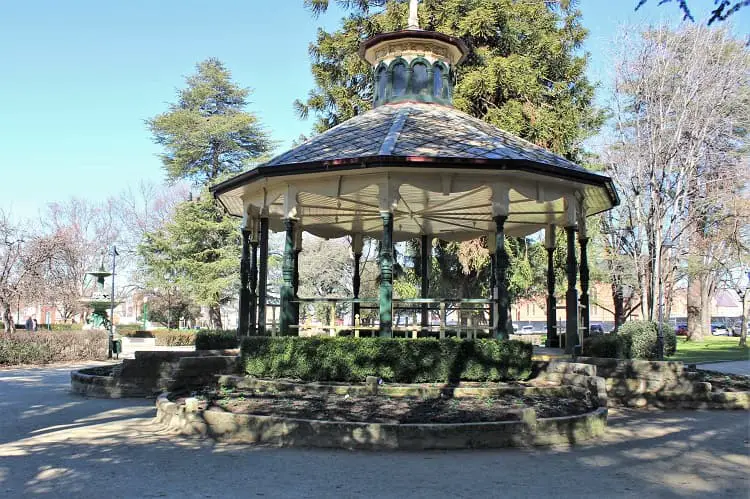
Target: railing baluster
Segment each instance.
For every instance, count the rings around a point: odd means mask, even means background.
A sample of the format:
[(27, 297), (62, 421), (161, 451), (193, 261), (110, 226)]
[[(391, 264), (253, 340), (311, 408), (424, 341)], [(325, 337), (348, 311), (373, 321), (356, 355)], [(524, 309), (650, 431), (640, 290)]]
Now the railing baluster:
[(335, 320), (336, 322), (336, 302), (331, 300), (329, 305), (330, 323), (330, 336), (336, 336), (336, 328), (335, 330), (336, 325)]
[(446, 319), (446, 311), (445, 302), (440, 301), (440, 328), (439, 335), (440, 339), (445, 339)]

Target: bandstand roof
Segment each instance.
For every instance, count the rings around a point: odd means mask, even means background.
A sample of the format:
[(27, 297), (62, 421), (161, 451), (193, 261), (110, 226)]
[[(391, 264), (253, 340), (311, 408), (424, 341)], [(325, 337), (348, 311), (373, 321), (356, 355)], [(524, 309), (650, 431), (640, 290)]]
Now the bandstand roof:
[(617, 204), (617, 195), (609, 177), (597, 174), (533, 144), (448, 106), (413, 102), (403, 102), (380, 106), (345, 122), (247, 172), (214, 186), (212, 191), (230, 214), (243, 217), (248, 207), (267, 206), (272, 229), (281, 231), (284, 212), (282, 196), (292, 186), (298, 203), (297, 214), (305, 230), (321, 237), (341, 237), (357, 231), (377, 238), (383, 230), (379, 215), (378, 185), (387, 177), (398, 186), (400, 200), (395, 210), (394, 239), (401, 240), (427, 233), (446, 239), (468, 239), (493, 230), (490, 206), (490, 184), (498, 182), (511, 186), (510, 212), (505, 231), (510, 235), (528, 235), (549, 224), (565, 224), (566, 195), (581, 194), (586, 215), (602, 212)]
[[(467, 47), (460, 40), (413, 26), (406, 30), (379, 35), (363, 42), (360, 53), (373, 67), (375, 77), (373, 109), (350, 119), (248, 171), (210, 188), (229, 214), (253, 220), (267, 215), (272, 230), (283, 230), (283, 218), (294, 218), (304, 231), (327, 238), (358, 234), (378, 238), (384, 232), (380, 212), (393, 212), (393, 236), (396, 241), (426, 235), (452, 240), (471, 239), (496, 230), (492, 215), (506, 215), (505, 233), (512, 236), (525, 236), (549, 225), (569, 225), (584, 222), (586, 216), (610, 209), (619, 202), (611, 178), (587, 170), (566, 159), (451, 107), (455, 67), (467, 53)], [(410, 16), (416, 24), (416, 9)]]

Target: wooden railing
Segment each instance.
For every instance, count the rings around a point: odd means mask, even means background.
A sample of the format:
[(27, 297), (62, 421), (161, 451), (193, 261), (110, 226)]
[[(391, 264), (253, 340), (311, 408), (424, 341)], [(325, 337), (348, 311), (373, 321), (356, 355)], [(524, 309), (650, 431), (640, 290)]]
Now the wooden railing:
[[(443, 338), (452, 336), (469, 339), (473, 338), (491, 336), (492, 332), (487, 320), (492, 301), (487, 299), (393, 299), (393, 321), (392, 330), (395, 337), (414, 338), (428, 336)], [(353, 324), (343, 324), (337, 313), (337, 306), (346, 304), (350, 306), (358, 303), (361, 311), (378, 310), (378, 300), (374, 298), (351, 298), (328, 297), (324, 298), (299, 298), (293, 302), (303, 306), (307, 304), (327, 304), (329, 308), (327, 324), (305, 322), (290, 327), (298, 330), (300, 334), (313, 330), (324, 330), (331, 336), (342, 334), (353, 334), (356, 338), (363, 335), (376, 336), (380, 328), (375, 319), (371, 324), (363, 323), (359, 316), (355, 316)], [(275, 337), (278, 333), (279, 305), (269, 304), (270, 313), (266, 316), (271, 320), (266, 323), (266, 333)], [(428, 322), (424, 327), (421, 322), (421, 312), (426, 305), (428, 316)], [(454, 320), (448, 321), (449, 317)]]

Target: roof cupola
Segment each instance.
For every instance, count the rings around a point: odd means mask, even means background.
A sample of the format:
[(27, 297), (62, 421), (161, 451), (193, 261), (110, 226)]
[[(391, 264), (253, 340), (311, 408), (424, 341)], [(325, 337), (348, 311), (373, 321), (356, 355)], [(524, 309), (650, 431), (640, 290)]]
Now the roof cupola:
[(360, 47), (359, 53), (362, 58), (372, 65), (374, 76), (373, 106), (377, 107), (383, 104), (407, 101), (414, 101), (452, 105), (454, 77), (454, 67), (462, 61), (468, 51), (467, 46), (459, 39), (437, 32), (420, 30), (417, 12), (417, 0), (411, 0), (408, 28), (404, 30), (377, 35), (363, 42)]

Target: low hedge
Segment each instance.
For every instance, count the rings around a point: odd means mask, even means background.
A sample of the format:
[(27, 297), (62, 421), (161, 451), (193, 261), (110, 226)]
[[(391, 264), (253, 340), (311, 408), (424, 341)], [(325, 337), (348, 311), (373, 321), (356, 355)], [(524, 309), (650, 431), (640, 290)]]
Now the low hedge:
[(107, 333), (102, 331), (40, 331), (34, 332), (18, 331), (14, 333), (0, 333), (0, 365), (43, 364), (54, 362), (65, 362), (95, 360), (104, 360), (107, 355)]
[(623, 345), (623, 338), (618, 334), (610, 334), (608, 335), (594, 336), (583, 339), (583, 355), (587, 356), (605, 358), (624, 358)]
[[(655, 360), (658, 358), (657, 349), (657, 335), (658, 323), (650, 321), (630, 321), (621, 326), (618, 333), (623, 337), (624, 343), (624, 358), (635, 359)], [(673, 328), (668, 323), (663, 323), (662, 328), (664, 343), (664, 357), (675, 355), (676, 347), (676, 336)]]
[(239, 339), (235, 331), (228, 330), (218, 331), (220, 330), (206, 331), (202, 330), (197, 332), (195, 339), (195, 344), (196, 350), (216, 350), (233, 349), (239, 346)]
[(248, 375), (266, 378), (288, 378), (311, 381), (363, 382), (367, 376), (376, 376), (390, 382), (415, 383), (425, 382), (494, 381), (526, 379), (531, 373), (533, 345), (513, 340), (500, 341), (492, 339), (468, 340), (446, 339), (426, 339), (291, 337), (247, 337), (241, 342), (242, 364)]
[[(583, 354), (588, 356), (609, 358), (658, 360), (657, 340), (657, 334), (658, 323), (649, 321), (630, 321), (620, 327), (618, 334), (613, 334), (588, 338), (583, 341)], [(674, 355), (676, 348), (676, 336), (673, 328), (663, 322), (664, 353), (665, 357)]]
[(196, 330), (190, 330), (165, 329), (145, 330), (130, 330), (123, 331), (118, 328), (118, 333), (122, 336), (134, 338), (154, 338), (156, 346), (191, 346), (195, 344), (196, 336)]

